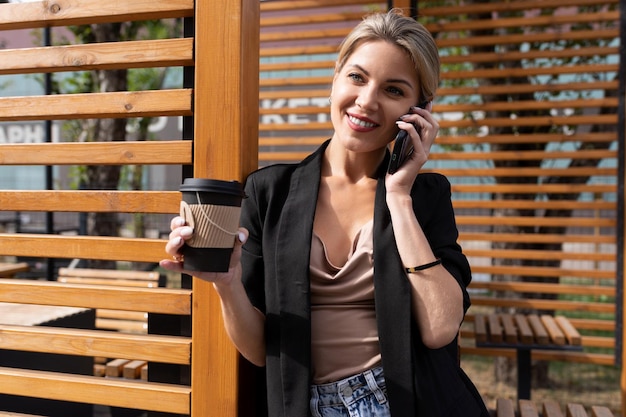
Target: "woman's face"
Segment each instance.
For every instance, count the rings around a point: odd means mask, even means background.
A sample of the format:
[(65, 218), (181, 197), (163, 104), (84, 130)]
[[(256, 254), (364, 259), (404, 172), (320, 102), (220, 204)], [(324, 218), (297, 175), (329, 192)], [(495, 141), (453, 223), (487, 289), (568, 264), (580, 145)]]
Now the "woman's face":
[(412, 63), (406, 52), (396, 45), (383, 41), (371, 41), (359, 45), (347, 60), (342, 68), (335, 73), (331, 97), (331, 118), (335, 132), (334, 136), (349, 150), (357, 152), (367, 152), (379, 150), (387, 145), (395, 136), (398, 130), (395, 122), (402, 115), (408, 113), (410, 107), (417, 104), (419, 87)]

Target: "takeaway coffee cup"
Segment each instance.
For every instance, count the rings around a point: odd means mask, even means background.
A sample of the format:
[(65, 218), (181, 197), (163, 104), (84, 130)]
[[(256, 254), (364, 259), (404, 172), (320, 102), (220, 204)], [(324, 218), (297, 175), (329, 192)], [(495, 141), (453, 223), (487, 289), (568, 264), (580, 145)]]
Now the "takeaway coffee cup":
[(182, 195), (180, 214), (194, 230), (193, 237), (187, 240), (181, 251), (184, 256), (185, 269), (196, 271), (227, 272), (238, 229), (242, 200), (244, 196), (242, 184), (236, 181), (227, 181), (197, 178), (186, 178), (180, 188)]

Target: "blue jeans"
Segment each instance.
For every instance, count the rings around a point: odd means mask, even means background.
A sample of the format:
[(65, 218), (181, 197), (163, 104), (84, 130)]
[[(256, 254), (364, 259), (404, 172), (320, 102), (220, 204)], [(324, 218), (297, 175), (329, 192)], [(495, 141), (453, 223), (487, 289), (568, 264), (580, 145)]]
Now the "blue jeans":
[(378, 367), (333, 383), (311, 386), (311, 397), (310, 406), (313, 417), (387, 417), (391, 416), (386, 394), (386, 387), (382, 367)]

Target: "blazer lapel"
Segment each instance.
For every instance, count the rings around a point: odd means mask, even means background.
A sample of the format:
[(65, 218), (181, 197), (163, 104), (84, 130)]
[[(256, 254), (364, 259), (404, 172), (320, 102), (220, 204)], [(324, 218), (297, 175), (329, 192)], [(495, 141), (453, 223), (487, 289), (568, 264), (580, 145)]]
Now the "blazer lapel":
[(284, 403), (285, 410), (290, 410), (298, 415), (307, 415), (309, 406), (310, 363), (311, 349), (310, 326), (310, 285), (309, 268), (313, 223), (320, 180), (322, 155), (327, 144), (323, 144), (316, 152), (306, 159), (295, 169), (291, 180), (289, 193), (281, 215), (276, 244), (277, 264), (275, 268), (279, 291), (279, 297), (281, 330), (281, 371), (284, 389), (287, 394), (283, 397), (291, 399), (290, 404)]
[[(413, 369), (411, 349), (411, 290), (398, 253), (388, 208), (386, 202), (385, 173), (380, 172), (376, 194), (374, 220), (374, 268), (375, 302), (379, 336), (386, 383), (394, 415), (413, 415), (411, 410), (415, 410), (412, 373)], [(381, 167), (387, 167), (386, 160)]]

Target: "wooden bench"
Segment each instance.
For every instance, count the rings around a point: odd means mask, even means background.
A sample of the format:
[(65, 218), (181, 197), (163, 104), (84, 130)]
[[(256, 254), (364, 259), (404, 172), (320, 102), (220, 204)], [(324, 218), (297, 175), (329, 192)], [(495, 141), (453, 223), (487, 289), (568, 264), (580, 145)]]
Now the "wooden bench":
[(135, 379), (147, 380), (148, 362), (143, 360), (113, 359), (115, 360), (108, 361), (104, 367), (97, 367), (98, 372), (95, 376), (103, 376), (116, 378)]
[(530, 399), (531, 389), (531, 351), (534, 349), (562, 351), (582, 351), (581, 337), (577, 330), (565, 316), (552, 316), (548, 315), (526, 314), (477, 314), (474, 318), (474, 330), (476, 347), (485, 348), (493, 348), (512, 349), (516, 351), (517, 363), (517, 393), (518, 399)]
[(530, 314), (491, 314), (487, 315), (477, 314), (474, 321), (476, 343), (485, 346), (491, 344), (501, 346), (505, 344), (548, 347), (552, 345), (563, 346), (580, 346), (582, 341), (579, 333), (569, 320), (563, 316), (557, 316)]
[(549, 400), (545, 401), (539, 406), (533, 402), (528, 400), (519, 400), (518, 405), (519, 413), (516, 413), (514, 402), (510, 399), (498, 398), (496, 404), (495, 417), (594, 417), (615, 417), (613, 413), (609, 408), (602, 406), (588, 406), (589, 414), (583, 404), (573, 403), (565, 404), (564, 411), (556, 401)]
[[(102, 285), (111, 286), (155, 288), (166, 285), (159, 272), (149, 271), (123, 270), (107, 270), (87, 268), (59, 268), (58, 282), (70, 284)], [(96, 329), (145, 334), (148, 329), (148, 314), (143, 312), (103, 309), (96, 309)], [(127, 359), (117, 359), (95, 358), (93, 374), (99, 376), (147, 380), (147, 361), (143, 361)]]
[(11, 263), (6, 263), (2, 262), (4, 263), (0, 263), (0, 277), (6, 278), (8, 277), (12, 277), (16, 274), (20, 272), (24, 272), (30, 269), (29, 265), (25, 262)]
[[(63, 283), (74, 284), (100, 285), (130, 287), (141, 287), (154, 288), (165, 285), (158, 272), (150, 271), (120, 270), (108, 270), (84, 268), (59, 268), (58, 281)], [(117, 310), (97, 309), (96, 314), (96, 328), (101, 329), (138, 333), (147, 333), (147, 313)]]

